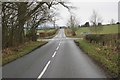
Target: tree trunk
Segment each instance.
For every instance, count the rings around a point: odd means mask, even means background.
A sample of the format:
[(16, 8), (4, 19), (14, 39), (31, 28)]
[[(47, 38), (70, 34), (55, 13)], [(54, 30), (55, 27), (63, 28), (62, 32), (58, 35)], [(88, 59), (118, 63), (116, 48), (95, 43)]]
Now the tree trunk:
[(21, 1), (18, 5), (17, 3), (18, 9), (18, 34), (17, 32), (18, 36), (17, 39), (18, 37), (18, 43), (23, 43), (24, 41), (24, 29), (25, 19), (22, 18), (25, 17), (26, 11), (27, 11), (27, 7), (26, 3), (22, 2)]

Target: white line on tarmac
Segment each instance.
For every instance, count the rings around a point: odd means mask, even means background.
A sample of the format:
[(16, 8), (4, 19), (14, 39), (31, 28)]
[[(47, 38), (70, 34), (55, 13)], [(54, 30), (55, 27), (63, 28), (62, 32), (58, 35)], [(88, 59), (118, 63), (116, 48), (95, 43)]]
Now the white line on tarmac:
[(51, 62), (52, 61), (48, 61), (48, 62), (41, 73), (38, 77), (39, 80), (43, 75), (47, 69), (49, 65)]
[(56, 50), (52, 56), (52, 59), (56, 54)]
[(59, 47), (60, 45), (62, 43), (59, 43)]
[(59, 49), (59, 45), (56, 49), (57, 51)]

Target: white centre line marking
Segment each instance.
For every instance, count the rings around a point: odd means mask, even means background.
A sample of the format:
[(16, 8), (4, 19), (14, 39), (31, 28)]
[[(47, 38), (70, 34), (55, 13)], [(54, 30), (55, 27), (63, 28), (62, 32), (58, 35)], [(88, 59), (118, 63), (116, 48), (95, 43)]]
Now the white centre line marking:
[(52, 56), (53, 58), (56, 54), (56, 50)]
[(48, 62), (41, 73), (38, 77), (38, 79), (40, 79), (47, 69), (49, 65), (51, 62), (52, 61), (48, 61)]
[(59, 45), (60, 47), (60, 42)]
[(59, 48), (59, 46), (58, 46), (56, 50), (60, 49)]

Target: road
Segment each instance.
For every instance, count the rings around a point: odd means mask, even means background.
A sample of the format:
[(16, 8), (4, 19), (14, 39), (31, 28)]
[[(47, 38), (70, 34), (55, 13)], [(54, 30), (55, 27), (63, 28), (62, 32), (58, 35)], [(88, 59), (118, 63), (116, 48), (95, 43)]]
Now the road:
[(64, 29), (60, 29), (60, 30), (56, 36), (52, 39), (45, 45), (40, 48), (37, 49), (29, 54), (22, 57), (4, 66), (3, 67), (3, 78), (39, 78), (37, 79), (44, 78), (106, 78), (105, 72), (89, 57), (79, 49), (71, 38), (67, 38), (64, 33)]

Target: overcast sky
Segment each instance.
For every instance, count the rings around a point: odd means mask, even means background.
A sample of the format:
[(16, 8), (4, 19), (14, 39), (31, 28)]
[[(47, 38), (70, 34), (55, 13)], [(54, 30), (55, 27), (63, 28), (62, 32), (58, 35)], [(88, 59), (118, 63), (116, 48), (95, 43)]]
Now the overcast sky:
[[(118, 4), (119, 0), (97, 0), (99, 1), (95, 0), (70, 0), (68, 1), (72, 3), (69, 4), (73, 6), (77, 8), (72, 10), (72, 11), (76, 17), (78, 22), (79, 22), (80, 25), (86, 23), (84, 22), (88, 22), (89, 21), (93, 11), (94, 9), (99, 15), (100, 16), (101, 16), (103, 20), (103, 24), (105, 24), (110, 23), (111, 19), (114, 19), (117, 23), (118, 19)], [(66, 24), (70, 16), (70, 14), (67, 9), (62, 6), (59, 6), (59, 10), (58, 10), (60, 13), (59, 19), (56, 23), (61, 26), (63, 25), (67, 25)]]

